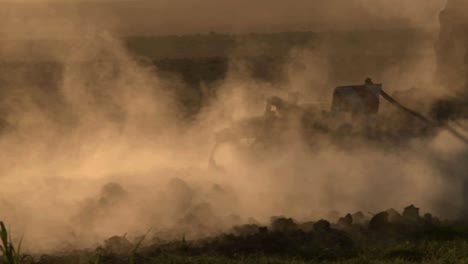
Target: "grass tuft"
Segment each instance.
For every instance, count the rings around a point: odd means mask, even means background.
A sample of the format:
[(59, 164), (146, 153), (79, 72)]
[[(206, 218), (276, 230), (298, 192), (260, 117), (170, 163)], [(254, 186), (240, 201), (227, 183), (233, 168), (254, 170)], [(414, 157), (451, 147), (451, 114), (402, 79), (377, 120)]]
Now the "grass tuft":
[(138, 241), (132, 250), (130, 255), (129, 262), (131, 264), (135, 264), (136, 262), (136, 254), (138, 250), (141, 246), (142, 242), (146, 239), (147, 235), (150, 233), (151, 229), (151, 227)]
[(1, 220), (0, 222), (0, 238), (1, 240), (0, 251), (2, 254), (1, 258), (2, 262), (2, 263), (9, 264), (18, 264), (22, 263), (23, 259), (21, 252), (22, 239), (21, 238), (16, 248), (15, 247), (12, 241), (11, 236), (8, 231), (3, 222)]
[(95, 257), (94, 261), (91, 261), (90, 264), (101, 264), (101, 255), (99, 254)]

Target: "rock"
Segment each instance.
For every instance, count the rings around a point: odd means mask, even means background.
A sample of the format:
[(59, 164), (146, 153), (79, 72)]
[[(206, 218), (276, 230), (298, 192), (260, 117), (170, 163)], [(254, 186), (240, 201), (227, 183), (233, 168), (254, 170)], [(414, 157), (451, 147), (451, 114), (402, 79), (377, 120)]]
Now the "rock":
[(315, 222), (311, 221), (303, 223), (302, 222), (299, 226), (299, 229), (302, 231), (307, 233), (310, 232), (314, 231), (314, 226)]
[(271, 226), (272, 231), (275, 232), (288, 233), (293, 232), (298, 230), (298, 225), (290, 218), (277, 218), (272, 221)]
[(381, 212), (373, 216), (369, 223), (368, 228), (369, 226), (369, 230), (376, 231), (381, 230), (387, 227), (389, 223), (388, 216), (388, 212), (384, 211), (385, 212)]
[(365, 216), (362, 212), (359, 211), (351, 215), (352, 217), (353, 222), (352, 223), (356, 225), (365, 225), (367, 221), (366, 217)]
[(331, 231), (331, 227), (330, 223), (326, 220), (320, 220), (314, 224), (314, 231), (319, 232), (327, 232)]
[(344, 217), (339, 218), (338, 223), (337, 221), (338, 226), (343, 227), (347, 227), (351, 226), (353, 222), (353, 218), (352, 218), (351, 214), (348, 214)]
[(407, 220), (414, 221), (418, 221), (421, 219), (419, 213), (419, 208), (418, 208), (413, 205), (407, 206), (409, 207), (404, 208), (403, 217)]
[(104, 241), (105, 246), (104, 250), (109, 253), (118, 254), (128, 254), (131, 250), (133, 248), (133, 244), (127, 239), (125, 235), (123, 236), (114, 236)]
[(268, 232), (268, 228), (266, 226), (263, 226), (259, 227), (259, 233), (263, 235), (267, 234)]
[(399, 213), (395, 210), (394, 209), (390, 209), (386, 211), (388, 214), (388, 220), (391, 224), (392, 223), (400, 224), (404, 222), (404, 217)]
[(260, 231), (260, 227), (257, 225), (251, 224), (247, 224), (245, 225), (235, 226), (233, 229), (234, 233), (236, 236), (240, 236), (242, 237), (254, 235), (259, 233)]

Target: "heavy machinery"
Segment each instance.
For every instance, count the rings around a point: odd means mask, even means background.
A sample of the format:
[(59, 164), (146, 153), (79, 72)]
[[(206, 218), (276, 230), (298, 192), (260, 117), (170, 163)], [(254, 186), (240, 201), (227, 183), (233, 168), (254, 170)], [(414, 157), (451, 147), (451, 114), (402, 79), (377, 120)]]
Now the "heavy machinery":
[[(295, 100), (285, 100), (277, 96), (273, 96), (267, 99), (263, 115), (233, 123), (231, 126), (215, 133), (216, 143), (210, 155), (210, 165), (216, 168), (221, 168), (216, 159), (218, 149), (225, 144), (234, 145), (238, 148), (242, 148), (250, 152), (257, 149), (280, 148), (290, 142), (293, 137), (312, 147), (317, 142), (317, 138), (323, 136), (328, 137), (332, 143), (339, 145), (352, 139), (358, 138), (362, 140), (394, 144), (392, 141), (400, 141), (416, 137), (421, 137), (430, 135), (442, 126), (468, 145), (468, 140), (461, 134), (447, 124), (430, 120), (419, 113), (404, 106), (383, 90), (381, 84), (375, 84), (368, 78), (364, 85), (357, 85), (343, 86), (335, 88), (330, 111), (317, 112), (298, 105)], [(381, 102), (381, 98), (413, 118), (416, 129), (401, 131), (392, 130), (392, 124), (386, 123), (390, 121), (378, 116)]]

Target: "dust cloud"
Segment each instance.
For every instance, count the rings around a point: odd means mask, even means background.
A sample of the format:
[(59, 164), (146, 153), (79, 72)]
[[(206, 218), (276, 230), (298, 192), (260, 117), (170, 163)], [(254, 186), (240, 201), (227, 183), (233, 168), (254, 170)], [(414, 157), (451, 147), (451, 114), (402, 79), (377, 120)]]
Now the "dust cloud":
[[(217, 158), (224, 170), (209, 167), (208, 159), (215, 142), (214, 132), (229, 126), (236, 121), (263, 114), (266, 97), (273, 95), (287, 96), (292, 91), (300, 94), (300, 103), (314, 103), (318, 111), (329, 109), (332, 87), (347, 81), (361, 81), (364, 77), (351, 72), (342, 73), (349, 79), (337, 79), (333, 61), (334, 52), (356, 52), (332, 37), (326, 38), (318, 47), (292, 49), (285, 64), (282, 79), (277, 82), (260, 82), (254, 79), (249, 69), (241, 59), (231, 60), (226, 78), (218, 85), (216, 93), (193, 119), (187, 120), (180, 113), (182, 108), (174, 91), (178, 89), (191, 89), (181, 82), (163, 77), (156, 67), (145, 65), (131, 55), (121, 39), (122, 27), (117, 18), (120, 11), (111, 10), (109, 16), (96, 13), (84, 16), (80, 5), (52, 3), (47, 1), (19, 2), (9, 1), (7, 5), (23, 7), (24, 16), (31, 16), (30, 23), (21, 23), (16, 15), (3, 16), (0, 36), (2, 60), (0, 75), (2, 125), (0, 173), (0, 218), (11, 226), (14, 235), (24, 234), (26, 248), (34, 252), (55, 251), (95, 246), (108, 237), (127, 233), (134, 238), (151, 228), (158, 239), (196, 238), (228, 230), (233, 225), (251, 222), (267, 223), (271, 216), (283, 215), (304, 221), (332, 217), (336, 214), (360, 210), (375, 212), (391, 207), (400, 208), (409, 204), (414, 204), (444, 217), (458, 217), (465, 207), (463, 191), (466, 148), (449, 134), (441, 131), (428, 139), (417, 138), (404, 143), (404, 149), (393, 146), (384, 148), (365, 142), (352, 142), (352, 147), (343, 149), (335, 145), (326, 135), (314, 135), (312, 148), (292, 129), (286, 133), (288, 139), (276, 149), (251, 152), (228, 145), (221, 148)], [(395, 87), (410, 87), (417, 85), (438, 92), (431, 73), (437, 67), (434, 52), (430, 42), (415, 45), (425, 51), (374, 75), (377, 80)], [(432, 18), (434, 10), (425, 10), (441, 1), (425, 2), (424, 14), (412, 20), (419, 5), (400, 2), (407, 20), (417, 25), (427, 17)], [(10, 39), (27, 38), (44, 38), (40, 49), (29, 49), (27, 43), (17, 47)], [(370, 7), (368, 2), (357, 1), (376, 17), (384, 2)], [(64, 6), (67, 15), (53, 12), (54, 5)], [(400, 14), (399, 10), (391, 9), (391, 16)], [(178, 27), (174, 32), (190, 30)], [(97, 1), (101, 5), (111, 4), (105, 1)], [(83, 0), (82, 5), (94, 5)], [(335, 0), (330, 5), (341, 6)], [(328, 27), (334, 23), (324, 20)], [(29, 61), (26, 65), (17, 61)]]

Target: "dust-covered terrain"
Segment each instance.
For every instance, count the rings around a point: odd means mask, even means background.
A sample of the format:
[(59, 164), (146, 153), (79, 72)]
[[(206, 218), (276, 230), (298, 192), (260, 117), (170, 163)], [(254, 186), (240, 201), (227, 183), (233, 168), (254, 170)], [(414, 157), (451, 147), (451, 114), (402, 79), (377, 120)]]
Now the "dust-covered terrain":
[[(334, 1), (320, 7), (308, 2), (284, 11), (282, 2), (272, 3), (267, 16), (262, 16), (258, 5), (241, 1), (237, 4), (204, 2), (191, 6), (194, 14), (181, 17), (179, 1), (158, 5), (143, 1), (71, 1), (67, 4), (56, 1), (1, 1), (0, 34), (0, 165), (0, 220), (4, 222), (14, 242), (22, 239), (22, 250), (41, 263), (85, 262), (99, 255), (107, 263), (126, 262), (135, 247), (142, 251), (139, 261), (181, 261), (196, 256), (198, 262), (231, 262), (233, 257), (246, 256), (245, 262), (270, 261), (267, 257), (317, 261), (361, 261), (362, 253), (375, 259), (386, 258), (387, 254), (423, 261), (431, 248), (446, 243), (455, 257), (466, 258), (461, 252), (466, 248), (467, 180), (467, 92), (468, 55), (466, 1), (432, 1), (409, 4), (403, 1), (391, 6), (382, 1), (350, 1), (348, 5)], [(334, 87), (365, 84), (377, 86), (385, 91), (386, 100), (378, 94), (377, 113), (368, 114), (364, 108), (337, 117), (335, 105), (340, 98)], [(411, 203), (420, 206), (425, 213), (417, 214), (378, 213), (389, 208), (403, 208)], [(245, 20), (237, 23), (220, 15), (227, 7), (235, 18), (245, 8)], [(338, 218), (360, 210), (360, 222)], [(153, 9), (160, 17), (144, 16)], [(398, 253), (383, 250), (385, 246), (393, 247)], [(301, 6), (316, 16), (306, 16)]]
[(139, 237), (133, 242), (125, 236), (114, 236), (106, 240), (94, 250), (87, 250), (59, 253), (55, 255), (42, 255), (38, 263), (65, 263), (69, 261), (89, 260), (104, 263), (126, 263), (130, 262), (153, 263), (350, 263), (406, 263), (410, 262), (427, 263), (455, 262), (466, 259), (466, 245), (467, 232), (465, 223), (454, 221), (442, 221), (428, 213), (421, 217), (419, 208), (411, 205), (404, 208), (401, 214), (396, 209), (390, 209), (375, 214), (358, 212), (341, 217), (334, 223), (324, 220), (301, 222), (286, 217), (272, 217), (270, 223), (264, 226), (254, 223), (235, 226), (223, 234), (194, 241), (187, 240), (183, 237), (171, 240), (164, 240), (157, 236), (146, 243), (141, 243), (147, 236)]

